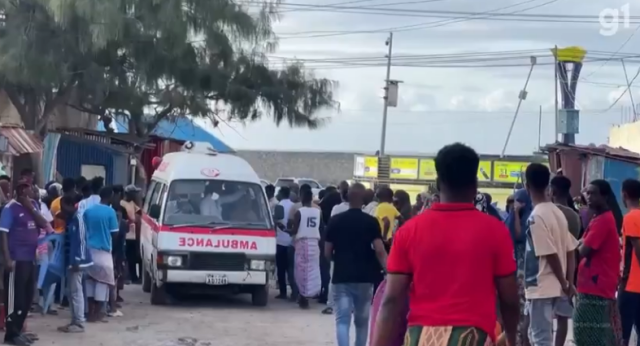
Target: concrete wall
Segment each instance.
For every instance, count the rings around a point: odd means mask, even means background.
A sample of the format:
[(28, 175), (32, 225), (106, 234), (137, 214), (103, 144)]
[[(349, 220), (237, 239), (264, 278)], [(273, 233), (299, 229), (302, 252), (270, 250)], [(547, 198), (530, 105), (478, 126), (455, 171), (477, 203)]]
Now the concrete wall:
[(343, 180), (351, 179), (353, 177), (354, 163), (354, 153), (344, 153), (296, 152), (254, 151), (238, 150), (237, 154), (249, 162), (262, 179), (266, 179), (273, 182), (279, 177), (299, 177), (314, 178), (324, 185), (331, 184), (336, 184)]
[(640, 153), (640, 121), (638, 122), (631, 123), (620, 125), (616, 125), (611, 128), (609, 134), (609, 141), (608, 145), (612, 147), (622, 147), (628, 150)]

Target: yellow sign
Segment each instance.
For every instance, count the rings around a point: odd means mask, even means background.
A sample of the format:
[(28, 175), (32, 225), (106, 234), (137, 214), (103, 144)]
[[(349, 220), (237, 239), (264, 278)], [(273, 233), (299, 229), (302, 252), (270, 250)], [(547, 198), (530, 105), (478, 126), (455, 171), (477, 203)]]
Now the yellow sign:
[(491, 181), (491, 161), (480, 161), (479, 164), (479, 168), (477, 173), (477, 177), (478, 181), (483, 182)]
[(525, 162), (512, 162), (494, 161), (493, 180), (496, 182), (506, 182), (510, 183), (523, 182), (524, 173), (529, 163)]
[(390, 167), (390, 173), (389, 177), (392, 179), (417, 179), (418, 175), (419, 165), (419, 160), (416, 158), (391, 158)]
[(364, 158), (364, 177), (366, 177), (377, 178), (378, 174), (378, 157), (370, 157), (368, 156)]
[(354, 176), (358, 177), (377, 178), (378, 174), (378, 157), (364, 156), (356, 156), (354, 166)]
[(435, 181), (437, 177), (437, 175), (435, 167), (435, 163), (434, 159), (420, 159), (418, 179), (423, 180), (431, 180)]

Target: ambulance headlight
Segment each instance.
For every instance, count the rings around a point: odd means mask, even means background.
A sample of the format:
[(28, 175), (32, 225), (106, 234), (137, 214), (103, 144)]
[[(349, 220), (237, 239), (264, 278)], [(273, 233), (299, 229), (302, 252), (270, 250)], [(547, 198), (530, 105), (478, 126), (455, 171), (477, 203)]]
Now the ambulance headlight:
[(173, 267), (178, 267), (182, 266), (182, 257), (180, 256), (167, 256), (165, 262), (168, 266)]
[(250, 265), (250, 270), (263, 271), (264, 271), (266, 267), (265, 265), (265, 261), (263, 260), (251, 260)]

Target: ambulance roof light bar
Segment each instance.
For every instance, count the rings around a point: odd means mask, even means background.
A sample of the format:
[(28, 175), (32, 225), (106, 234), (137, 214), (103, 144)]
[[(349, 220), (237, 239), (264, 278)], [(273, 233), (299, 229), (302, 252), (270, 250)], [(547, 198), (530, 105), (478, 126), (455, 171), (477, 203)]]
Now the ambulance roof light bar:
[(181, 148), (181, 151), (189, 153), (196, 153), (210, 155), (217, 155), (218, 153), (213, 147), (210, 143), (202, 142), (186, 141)]

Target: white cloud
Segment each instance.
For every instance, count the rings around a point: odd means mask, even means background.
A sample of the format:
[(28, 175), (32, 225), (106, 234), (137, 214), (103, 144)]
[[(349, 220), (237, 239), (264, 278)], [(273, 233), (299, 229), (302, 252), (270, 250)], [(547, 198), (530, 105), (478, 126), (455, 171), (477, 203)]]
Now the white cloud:
[[(389, 109), (388, 150), (435, 152), (441, 145), (460, 139), (475, 146), (484, 153), (499, 153), (518, 101), (517, 97), (529, 72), (529, 54), (522, 54), (522, 58), (484, 64), (523, 64), (517, 67), (481, 68), (458, 68), (392, 67), (391, 78), (401, 80), (399, 106)], [(274, 56), (304, 59), (339, 59), (367, 57), (380, 57), (381, 66), (369, 68), (336, 68), (327, 63), (307, 63), (309, 67), (322, 65), (315, 75), (339, 81), (340, 86), (336, 93), (343, 110), (323, 129), (312, 132), (300, 129), (276, 128), (266, 120), (237, 129), (247, 141), (230, 130), (223, 130), (230, 145), (241, 148), (261, 148), (374, 151), (378, 145), (382, 106), (383, 85), (386, 71), (384, 64), (386, 31), (371, 34), (344, 35), (281, 40)], [(446, 25), (439, 24), (420, 30), (394, 32), (394, 57), (491, 51), (545, 50), (557, 46), (580, 45), (599, 57), (618, 50), (634, 31), (635, 27), (621, 30), (616, 36), (604, 37), (599, 34), (599, 24), (552, 23), (525, 21), (454, 21)], [(625, 80), (619, 61), (612, 60), (605, 63), (601, 61), (586, 61), (582, 71), (576, 99), (582, 114), (579, 141), (599, 143), (606, 141), (609, 125), (620, 120), (620, 108), (616, 107), (607, 113), (602, 113), (624, 90)], [(527, 88), (528, 96), (523, 103), (507, 152), (529, 154), (537, 142), (537, 126), (539, 107), (543, 107), (543, 142), (554, 140), (554, 69), (548, 60), (540, 59)], [(394, 17), (314, 11), (287, 12), (275, 27), (277, 32), (286, 33), (309, 31), (346, 31), (379, 29), (445, 21), (441, 18)], [(622, 6), (626, 0), (595, 0), (580, 3), (578, 13), (573, 2), (560, 1), (544, 6), (545, 0), (534, 0), (502, 12), (579, 14), (596, 16), (602, 9)], [(417, 10), (486, 11), (515, 4), (523, 0), (448, 0), (421, 4), (389, 6), (384, 8), (411, 8)], [(640, 42), (640, 33), (621, 52), (633, 52)], [(294, 3), (329, 4), (330, 0), (295, 0)], [(639, 64), (629, 60), (626, 67), (632, 78)], [(380, 5), (383, 0), (372, 0), (359, 3), (353, 6)], [(640, 3), (632, 3), (631, 14), (640, 13)], [(619, 102), (619, 106), (631, 104), (626, 94)], [(640, 103), (640, 91), (634, 88), (634, 95)], [(444, 61), (439, 65), (448, 65), (451, 61)]]

